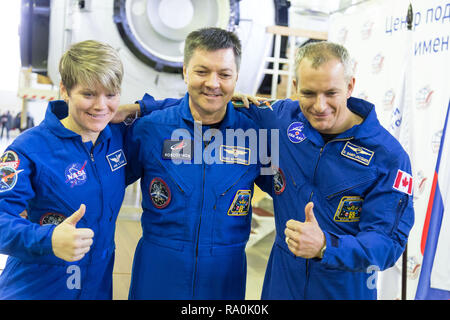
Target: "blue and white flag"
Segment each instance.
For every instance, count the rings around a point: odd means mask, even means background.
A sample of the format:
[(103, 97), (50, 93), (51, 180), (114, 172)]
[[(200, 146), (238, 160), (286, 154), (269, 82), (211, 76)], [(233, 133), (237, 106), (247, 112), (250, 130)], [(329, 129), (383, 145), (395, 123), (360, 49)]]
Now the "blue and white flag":
[(424, 254), (421, 273), (415, 299), (419, 300), (435, 300), (450, 299), (450, 192), (450, 132), (447, 138), (450, 108), (450, 100), (448, 108), (441, 141), (428, 207), (422, 238), (422, 244), (424, 248)]

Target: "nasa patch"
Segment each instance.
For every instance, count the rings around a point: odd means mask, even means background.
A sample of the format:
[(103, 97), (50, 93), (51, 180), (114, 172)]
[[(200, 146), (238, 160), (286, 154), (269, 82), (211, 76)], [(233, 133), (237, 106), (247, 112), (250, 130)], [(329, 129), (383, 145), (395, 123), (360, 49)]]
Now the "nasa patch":
[(231, 216), (241, 216), (246, 215), (249, 213), (251, 201), (251, 190), (238, 190), (235, 195), (233, 201), (230, 206), (227, 214)]
[(18, 173), (22, 172), (24, 170), (17, 170), (18, 166), (19, 166), (20, 160), (18, 156), (14, 151), (9, 150), (4, 152), (0, 159), (0, 192), (5, 192), (10, 190), (16, 185), (18, 177)]
[(334, 221), (339, 222), (355, 222), (360, 220), (360, 215), (362, 210), (363, 198), (359, 196), (344, 196), (341, 200), (334, 216)]
[(18, 177), (18, 173), (22, 172), (23, 170), (16, 170), (15, 168), (7, 166), (1, 166), (0, 169), (0, 192), (5, 192), (10, 190), (13, 189), (17, 182)]
[(122, 149), (120, 149), (106, 156), (107, 159), (112, 171), (114, 171), (126, 165), (127, 163), (125, 156), (125, 155)]
[(65, 176), (66, 180), (65, 183), (70, 185), (71, 188), (82, 185), (87, 181), (87, 175), (85, 167), (87, 163), (87, 159), (83, 164), (77, 163), (70, 164), (65, 170)]
[(276, 195), (280, 195), (285, 189), (286, 185), (286, 181), (285, 176), (280, 167), (273, 176), (273, 185), (274, 191)]
[(50, 225), (50, 224), (54, 225), (58, 225), (66, 219), (67, 218), (63, 215), (58, 213), (46, 213), (40, 218), (40, 222), (39, 223), (41, 226), (46, 225)]
[(287, 134), (289, 139), (292, 143), (299, 143), (305, 140), (306, 139), (306, 135), (302, 132), (304, 128), (304, 124), (301, 122), (294, 122), (289, 125), (289, 126), (287, 130)]
[(149, 192), (152, 203), (156, 208), (161, 209), (167, 207), (171, 201), (171, 193), (170, 189), (164, 180), (158, 177), (155, 177), (151, 182), (149, 188)]

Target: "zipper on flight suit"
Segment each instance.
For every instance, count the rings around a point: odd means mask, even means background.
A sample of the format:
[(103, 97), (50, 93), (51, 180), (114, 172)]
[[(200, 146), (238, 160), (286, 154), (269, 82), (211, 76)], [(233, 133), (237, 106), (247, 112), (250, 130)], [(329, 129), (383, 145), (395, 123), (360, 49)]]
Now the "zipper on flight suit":
[[(199, 244), (200, 238), (200, 230), (201, 226), (202, 216), (204, 201), (205, 183), (206, 171), (204, 159), (202, 159), (202, 167), (203, 171), (202, 180), (202, 196), (200, 209), (200, 213), (196, 239), (195, 258), (194, 271), (192, 291), (192, 297), (195, 298), (196, 290), (197, 273), (198, 263)], [(211, 143), (212, 139), (209, 141), (204, 141), (203, 145), (205, 146), (202, 151), (202, 155), (207, 146)]]
[[(83, 145), (88, 154), (91, 161), (93, 167), (93, 171), (97, 179), (98, 183), (100, 187), (101, 203), (101, 208), (104, 208), (103, 189), (103, 188), (99, 174), (98, 174), (94, 156), (94, 148), (95, 148), (97, 144), (96, 143), (92, 143), (92, 147), (89, 149), (87, 148), (85, 143), (83, 141), (82, 143)], [(93, 250), (89, 250), (92, 251), (92, 252), (89, 252), (85, 255), (88, 255), (89, 259), (89, 263), (85, 266), (85, 270), (86, 274), (88, 274), (90, 269), (89, 265), (92, 263), (93, 255), (92, 255)], [(86, 293), (86, 288), (85, 290), (81, 289), (80, 292), (79, 298), (83, 299), (82, 298)], [(97, 221), (97, 224), (100, 225), (101, 218), (101, 214)], [(95, 249), (93, 245), (91, 249)]]
[[(319, 156), (314, 169), (312, 182), (314, 183), (315, 181), (315, 177), (318, 166), (319, 163), (324, 149), (329, 143), (334, 142), (345, 141), (349, 141), (353, 139), (355, 137), (347, 137), (349, 138), (345, 138), (333, 139), (325, 143), (321, 148), (319, 154)], [(308, 286), (309, 278), (309, 259), (306, 259), (305, 266), (306, 279), (305, 283), (304, 292), (304, 297), (306, 297), (306, 291)], [(313, 191), (311, 191), (309, 199), (309, 203), (312, 199), (313, 195)]]
[(92, 146), (92, 147), (89, 154), (90, 156), (91, 161), (94, 162), (95, 162), (93, 151), (94, 151), (93, 148), (94, 150), (94, 146)]

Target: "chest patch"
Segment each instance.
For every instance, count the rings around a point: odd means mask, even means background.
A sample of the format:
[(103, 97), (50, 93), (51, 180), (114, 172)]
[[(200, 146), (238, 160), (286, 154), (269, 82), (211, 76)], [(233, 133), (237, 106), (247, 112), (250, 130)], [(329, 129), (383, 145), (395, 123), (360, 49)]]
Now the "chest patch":
[(66, 219), (67, 218), (63, 215), (58, 213), (47, 213), (43, 215), (40, 220), (40, 226), (52, 224), (54, 225), (58, 225)]
[(162, 154), (162, 158), (166, 160), (172, 159), (173, 160), (192, 160), (193, 149), (193, 145), (191, 140), (187, 139), (181, 140), (164, 140)]
[(239, 164), (248, 165), (250, 164), (250, 158), (251, 150), (248, 148), (236, 146), (231, 146), (221, 145), (220, 148), (220, 159), (222, 162), (229, 163), (235, 163)]
[(120, 149), (106, 156), (107, 159), (112, 171), (114, 171), (126, 165), (127, 163), (125, 156), (125, 155), (122, 149)]
[(302, 132), (304, 128), (304, 124), (301, 122), (294, 122), (289, 125), (289, 126), (287, 130), (287, 135), (289, 140), (293, 143), (299, 143), (305, 140), (306, 139), (306, 135)]
[(65, 171), (66, 183), (67, 184), (69, 184), (71, 188), (82, 185), (87, 181), (87, 175), (85, 167), (86, 167), (87, 161), (87, 160), (82, 164), (78, 163), (74, 163), (68, 166)]
[(360, 215), (362, 210), (363, 198), (358, 196), (344, 196), (341, 200), (334, 216), (334, 221), (339, 222), (355, 222), (360, 220)]
[(155, 177), (151, 182), (149, 188), (149, 192), (151, 200), (153, 204), (156, 208), (161, 209), (167, 207), (171, 201), (171, 193), (170, 189), (164, 180), (158, 177)]
[(230, 206), (227, 214), (231, 216), (239, 216), (246, 215), (249, 213), (251, 202), (251, 190), (238, 190), (235, 195), (233, 201)]
[(356, 161), (365, 165), (368, 166), (374, 154), (374, 152), (370, 150), (356, 145), (349, 142), (347, 142), (340, 154), (352, 160)]

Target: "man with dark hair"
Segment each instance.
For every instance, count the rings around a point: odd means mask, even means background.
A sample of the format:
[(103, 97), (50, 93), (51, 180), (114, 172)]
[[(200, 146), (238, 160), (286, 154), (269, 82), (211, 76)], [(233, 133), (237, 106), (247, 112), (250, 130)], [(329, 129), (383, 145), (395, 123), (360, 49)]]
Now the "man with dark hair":
[[(206, 28), (190, 33), (186, 40), (183, 73), (189, 91), (182, 100), (174, 100), (172, 106), (152, 113), (134, 122), (127, 140), (128, 184), (141, 177), (143, 215), (141, 219), (143, 234), (136, 249), (133, 266), (129, 299), (245, 299), (246, 263), (245, 247), (249, 237), (251, 224), (251, 201), (254, 181), (261, 171), (257, 159), (256, 144), (245, 138), (248, 129), (256, 127), (253, 121), (235, 110), (230, 102), (237, 81), (241, 47), (239, 39), (232, 33), (218, 28)], [(146, 94), (139, 103), (143, 110), (155, 100)], [(240, 129), (242, 135), (236, 133), (234, 129)]]
[(187, 36), (184, 49), (184, 64), (187, 65), (194, 54), (195, 50), (199, 49), (211, 51), (227, 48), (231, 48), (233, 51), (237, 68), (239, 70), (241, 59), (241, 46), (240, 41), (236, 34), (229, 32), (223, 32), (223, 30), (219, 28), (204, 28), (192, 32)]

